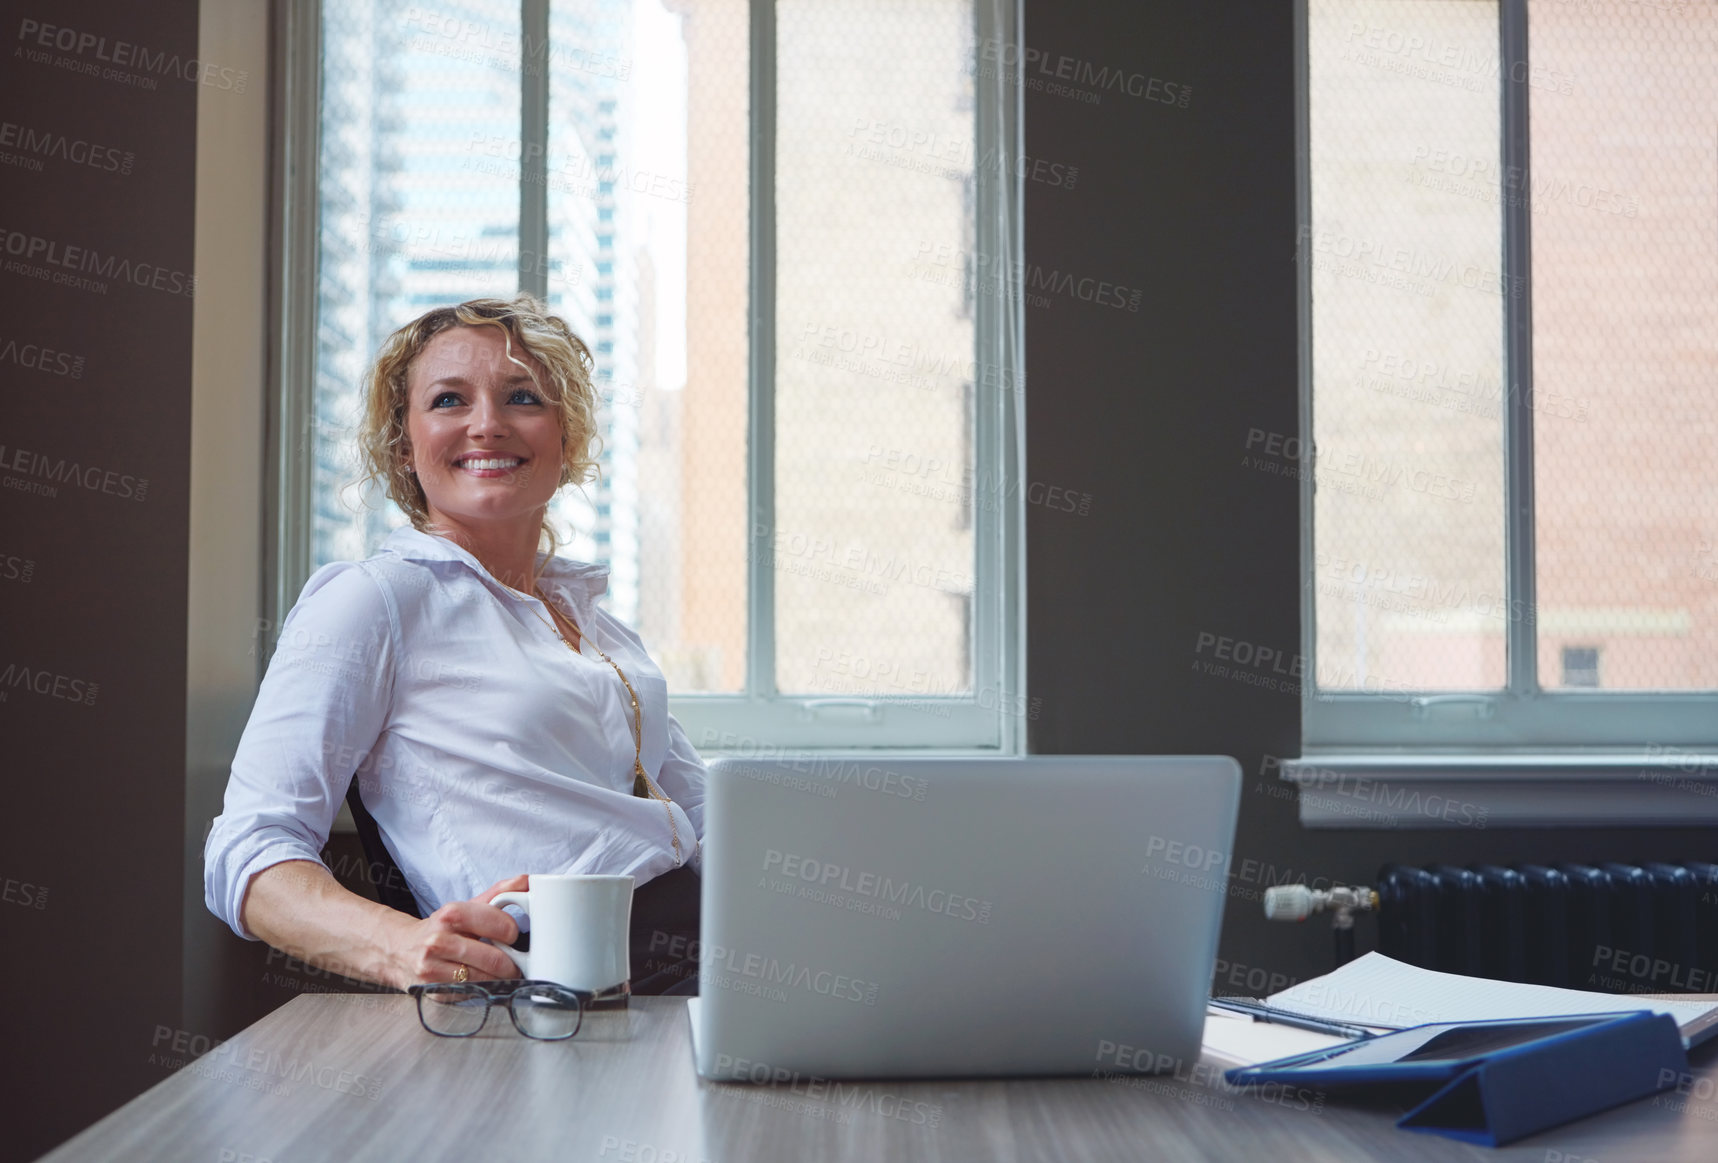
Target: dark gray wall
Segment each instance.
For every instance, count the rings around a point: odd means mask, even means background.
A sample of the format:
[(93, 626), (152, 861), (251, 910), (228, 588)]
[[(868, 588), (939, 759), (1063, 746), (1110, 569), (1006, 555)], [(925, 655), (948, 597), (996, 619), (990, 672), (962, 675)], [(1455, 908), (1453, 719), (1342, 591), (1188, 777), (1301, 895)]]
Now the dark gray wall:
[[(1248, 429), (1297, 433), (1293, 6), (1280, 0), (1120, 0), (1072, 5), (1026, 0), (1026, 153), (1079, 174), (1073, 188), (1027, 179), (1026, 216), (1027, 302), (1028, 463), (1030, 479), (1091, 494), (1088, 515), (1028, 505), (1028, 692), (1042, 701), (1029, 743), (1035, 753), (1220, 753), (1235, 756), (1247, 772), (1220, 955), (1233, 984), (1314, 976), (1332, 965), (1327, 926), (1266, 925), (1258, 902), (1265, 884), (1294, 879), (1371, 883), (1380, 863), (1657, 858), (1718, 853), (1714, 829), (1306, 832), (1298, 823), (1296, 802), (1263, 766), (1266, 757), (1299, 754), (1299, 698), (1199, 672), (1201, 632), (1263, 645), (1292, 660), (1300, 648), (1298, 484), (1242, 467)], [(1140, 292), (1137, 312), (1033, 288), (1060, 284), (1059, 274), (1102, 279)], [(1097, 86), (1119, 71), (1141, 95)], [(1095, 102), (1055, 90), (1057, 84), (1098, 94)], [(1374, 934), (1363, 924), (1359, 947), (1370, 947)]]
[(173, 69), (197, 57), (198, 7), (195, 0), (80, 0), (50, 4), (4, 1), (0, 13), (8, 49), (0, 77), (0, 173), (6, 211), (0, 219), (0, 393), (0, 722), (6, 778), (4, 865), (0, 869), (0, 943), (9, 971), (31, 996), (6, 1007), (7, 1077), (0, 1156), (31, 1158), (165, 1076), (150, 1060), (157, 1028), (179, 1025), (181, 852), (185, 745), (185, 661), (196, 85)]

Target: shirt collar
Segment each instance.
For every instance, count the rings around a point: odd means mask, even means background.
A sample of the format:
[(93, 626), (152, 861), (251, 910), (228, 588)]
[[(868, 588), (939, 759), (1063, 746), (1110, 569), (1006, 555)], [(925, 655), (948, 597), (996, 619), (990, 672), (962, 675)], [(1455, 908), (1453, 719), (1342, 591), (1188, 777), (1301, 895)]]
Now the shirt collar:
[[(384, 542), (380, 551), (390, 552), (405, 560), (461, 562), (487, 580), (509, 592), (471, 553), (447, 538), (423, 532), (408, 525), (394, 530)], [(608, 590), (610, 570), (607, 565), (580, 562), (539, 552), (537, 559), (541, 568), (539, 580), (546, 583), (556, 583), (593, 600)]]

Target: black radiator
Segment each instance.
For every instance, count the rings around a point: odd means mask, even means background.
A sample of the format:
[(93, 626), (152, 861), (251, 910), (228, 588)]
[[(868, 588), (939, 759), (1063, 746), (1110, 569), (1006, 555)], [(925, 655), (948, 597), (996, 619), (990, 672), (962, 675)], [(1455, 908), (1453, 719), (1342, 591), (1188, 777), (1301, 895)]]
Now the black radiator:
[(1677, 863), (1435, 866), (1422, 868), (1387, 864), (1379, 874), (1379, 951), (1403, 962), (1466, 975), (1610, 992), (1718, 992), (1718, 864), (1682, 861)]

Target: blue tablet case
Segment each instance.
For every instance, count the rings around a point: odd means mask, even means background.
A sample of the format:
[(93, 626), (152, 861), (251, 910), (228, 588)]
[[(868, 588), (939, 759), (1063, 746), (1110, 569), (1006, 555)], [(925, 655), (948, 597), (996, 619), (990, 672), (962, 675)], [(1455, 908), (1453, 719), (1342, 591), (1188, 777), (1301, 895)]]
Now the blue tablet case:
[(1442, 1063), (1410, 1062), (1304, 1071), (1299, 1066), (1329, 1058), (1328, 1051), (1227, 1071), (1225, 1077), (1232, 1084), (1276, 1082), (1337, 1088), (1420, 1083), (1434, 1088), (1432, 1093), (1398, 1120), (1398, 1127), (1495, 1147), (1671, 1087), (1688, 1069), (1681, 1035), (1671, 1016), (1638, 1011), (1466, 1060)]

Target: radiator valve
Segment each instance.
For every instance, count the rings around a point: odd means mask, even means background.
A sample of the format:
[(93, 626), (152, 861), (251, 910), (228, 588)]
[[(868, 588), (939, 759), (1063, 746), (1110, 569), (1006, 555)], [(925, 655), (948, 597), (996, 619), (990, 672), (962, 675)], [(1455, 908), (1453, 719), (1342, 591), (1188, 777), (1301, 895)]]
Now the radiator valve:
[(1301, 921), (1311, 915), (1329, 910), (1334, 911), (1333, 924), (1337, 929), (1352, 928), (1354, 912), (1373, 911), (1378, 908), (1379, 898), (1375, 890), (1362, 887), (1333, 886), (1330, 890), (1314, 890), (1303, 884), (1287, 884), (1267, 888), (1264, 895), (1264, 910), (1268, 920)]
[(1376, 911), (1379, 907), (1379, 895), (1374, 889), (1362, 887), (1334, 886), (1328, 890), (1315, 890), (1303, 884), (1286, 884), (1267, 888), (1264, 895), (1264, 909), (1267, 919), (1282, 921), (1303, 921), (1310, 915), (1328, 910), (1332, 912), (1335, 963), (1339, 967), (1354, 959), (1355, 952), (1354, 917), (1355, 912)]

